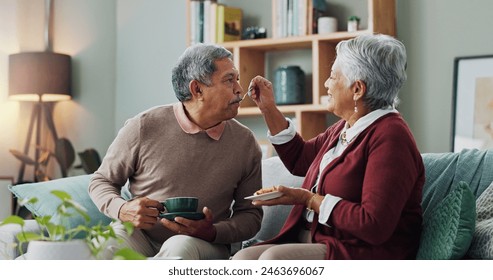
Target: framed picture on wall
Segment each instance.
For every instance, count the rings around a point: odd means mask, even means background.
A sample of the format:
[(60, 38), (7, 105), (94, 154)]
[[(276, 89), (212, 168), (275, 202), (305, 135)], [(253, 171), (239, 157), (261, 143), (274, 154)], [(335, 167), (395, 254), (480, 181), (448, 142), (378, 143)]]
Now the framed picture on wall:
[(464, 149), (486, 149), (493, 148), (493, 55), (484, 55), (482, 56), (456, 57), (454, 61), (454, 76), (452, 108), (452, 127), (451, 146), (453, 152), (458, 152)]
[(8, 186), (13, 184), (14, 182), (14, 178), (9, 176), (0, 176), (0, 221), (7, 217), (11, 215), (15, 212), (14, 205), (14, 200), (11, 192), (9, 191)]

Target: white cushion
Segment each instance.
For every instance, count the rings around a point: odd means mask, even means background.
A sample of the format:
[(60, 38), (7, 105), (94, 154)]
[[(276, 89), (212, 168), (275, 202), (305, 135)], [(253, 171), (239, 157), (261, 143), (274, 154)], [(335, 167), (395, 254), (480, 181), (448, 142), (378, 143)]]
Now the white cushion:
[(469, 258), (478, 259), (493, 259), (493, 182), (486, 189), (478, 198), (476, 201), (476, 225), (472, 243), (467, 254)]
[[(267, 188), (278, 185), (298, 188), (303, 184), (304, 177), (295, 176), (290, 173), (283, 164), (279, 157), (275, 156), (264, 160), (262, 160), (262, 182), (263, 188)], [(280, 205), (276, 206), (263, 206), (264, 214), (261, 229), (253, 239), (263, 241), (267, 240), (275, 236), (279, 231), (283, 225), (292, 207), (287, 205)]]
[(479, 222), (493, 218), (493, 183), (491, 183), (487, 188), (478, 198), (476, 202), (477, 220), (477, 222)]

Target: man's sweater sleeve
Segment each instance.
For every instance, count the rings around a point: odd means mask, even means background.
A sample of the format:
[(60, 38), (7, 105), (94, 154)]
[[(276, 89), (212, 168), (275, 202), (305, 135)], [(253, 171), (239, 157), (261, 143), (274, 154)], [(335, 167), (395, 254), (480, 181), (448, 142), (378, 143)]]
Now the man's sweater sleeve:
[(100, 211), (111, 218), (118, 219), (119, 211), (122, 206), (126, 201), (121, 196), (121, 189), (134, 170), (136, 155), (139, 147), (140, 127), (139, 120), (135, 118), (126, 122), (109, 148), (98, 170), (92, 176), (88, 191), (91, 198)]

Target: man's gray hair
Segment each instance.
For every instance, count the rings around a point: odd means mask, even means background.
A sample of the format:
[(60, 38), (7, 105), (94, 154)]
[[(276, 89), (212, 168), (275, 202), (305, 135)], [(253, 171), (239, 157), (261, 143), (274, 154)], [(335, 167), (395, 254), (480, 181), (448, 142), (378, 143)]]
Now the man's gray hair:
[(406, 50), (404, 44), (396, 39), (388, 35), (378, 34), (376, 35), (362, 35), (352, 39), (340, 42), (336, 47), (337, 56), (336, 59), (337, 66), (340, 67), (342, 74), (348, 78), (349, 86), (358, 80), (362, 80), (366, 85), (367, 91), (362, 101), (373, 111), (377, 109), (386, 108), (389, 106), (396, 107), (399, 101), (398, 97), (398, 93), (407, 78), (406, 70), (407, 60)]
[(212, 83), (211, 77), (216, 70), (215, 61), (225, 58), (233, 59), (232, 53), (223, 47), (216, 45), (198, 43), (188, 47), (180, 57), (176, 65), (172, 70), (172, 83), (175, 94), (179, 101), (183, 102), (191, 99), (192, 96), (189, 89), (189, 83), (194, 79), (210, 86)]

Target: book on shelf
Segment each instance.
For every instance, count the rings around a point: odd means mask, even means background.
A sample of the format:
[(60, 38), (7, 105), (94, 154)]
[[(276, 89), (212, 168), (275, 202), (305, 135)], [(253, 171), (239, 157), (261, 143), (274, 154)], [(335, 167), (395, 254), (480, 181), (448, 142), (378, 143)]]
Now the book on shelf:
[(217, 5), (217, 25), (216, 42), (219, 43), (230, 41), (241, 40), (242, 22), (243, 13), (241, 8), (223, 5)]
[(217, 3), (217, 0), (192, 0), (190, 3), (190, 43), (192, 44), (201, 42), (206, 43), (218, 43), (237, 40), (241, 40), (242, 30), (242, 20), (243, 14), (241, 8), (233, 7)]
[(190, 43), (192, 44), (204, 41), (204, 2), (202, 1), (195, 0), (190, 2)]
[(297, 31), (296, 34), (300, 36), (303, 36), (308, 34), (308, 8), (309, 4), (308, 2), (312, 0), (297, 0), (297, 5), (295, 8), (296, 12), (297, 10), (296, 18), (296, 22), (295, 27), (297, 27)]
[(211, 25), (211, 9), (212, 1), (208, 0), (206, 0), (205, 2), (204, 0), (203, 20), (204, 24), (203, 25), (203, 42), (205, 43), (209, 43), (213, 42), (212, 37), (210, 23)]
[(272, 25), (273, 31), (272, 33), (274, 38), (281, 38), (293, 36), (303, 36), (309, 34), (315, 34), (317, 31), (317, 21), (319, 17), (326, 14), (327, 5), (324, 0), (272, 0)]
[(214, 1), (210, 1), (209, 9), (208, 9), (204, 11), (209, 13), (209, 20), (206, 24), (209, 31), (209, 37), (207, 41), (204, 42), (209, 43), (216, 43), (217, 41), (217, 15), (218, 3)]
[(272, 17), (273, 21), (272, 25), (273, 31), (272, 33), (274, 38), (279, 38), (288, 37), (288, 0), (272, 0)]

